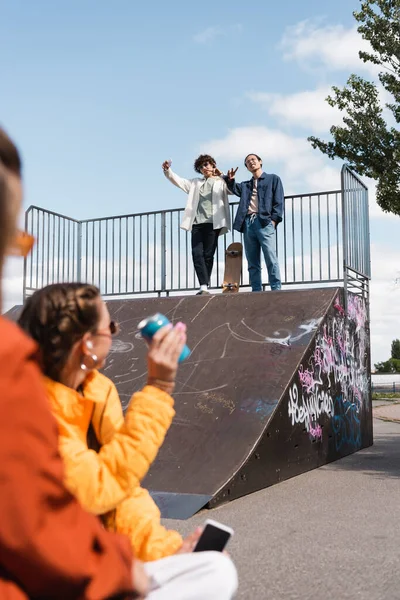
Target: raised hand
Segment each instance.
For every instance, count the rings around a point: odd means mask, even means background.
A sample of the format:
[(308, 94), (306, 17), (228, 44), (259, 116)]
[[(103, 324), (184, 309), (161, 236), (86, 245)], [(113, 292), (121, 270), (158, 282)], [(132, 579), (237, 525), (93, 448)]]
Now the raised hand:
[(222, 176), (223, 174), (222, 170), (221, 172), (216, 166), (214, 169), (214, 176)]
[(169, 169), (172, 163), (172, 161), (171, 160), (167, 160), (163, 162), (162, 167), (163, 170), (166, 171)]
[(228, 170), (227, 175), (228, 179), (233, 180), (235, 179), (235, 175), (238, 169), (238, 167), (235, 169), (232, 168)]
[(159, 329), (153, 337), (149, 344), (148, 359), (148, 384), (153, 385), (170, 393), (173, 390), (175, 378), (178, 366), (178, 360), (186, 340), (186, 325), (179, 322), (174, 327), (170, 324)]

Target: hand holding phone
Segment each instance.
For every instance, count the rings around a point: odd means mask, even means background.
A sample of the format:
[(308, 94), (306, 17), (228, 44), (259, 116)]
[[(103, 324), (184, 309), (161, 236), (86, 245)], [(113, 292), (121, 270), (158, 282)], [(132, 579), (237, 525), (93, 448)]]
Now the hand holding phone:
[(205, 522), (203, 531), (196, 545), (192, 552), (211, 551), (223, 551), (230, 538), (234, 533), (233, 529), (229, 527), (211, 519), (207, 519)]

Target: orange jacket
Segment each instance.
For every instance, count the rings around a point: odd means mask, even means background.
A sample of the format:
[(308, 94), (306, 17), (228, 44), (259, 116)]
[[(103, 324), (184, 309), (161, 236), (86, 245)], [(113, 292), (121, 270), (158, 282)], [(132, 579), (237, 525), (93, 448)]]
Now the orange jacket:
[(57, 599), (99, 600), (112, 598), (132, 598), (132, 556), (128, 539), (107, 533), (96, 518), (85, 513), (63, 484), (63, 466), (58, 450), (57, 427), (50, 410), (39, 371), (34, 358), (36, 347), (14, 324), (0, 317), (0, 564), (0, 600)]
[[(83, 387), (83, 395), (72, 389), (45, 377), (45, 384), (53, 412), (59, 424), (59, 435), (60, 451), (65, 463), (67, 487), (87, 510), (95, 514), (104, 514), (115, 510), (114, 514), (105, 516), (106, 527), (129, 536), (136, 557), (144, 561), (152, 561), (175, 553), (182, 543), (182, 539), (178, 532), (165, 529), (160, 522), (160, 511), (147, 491), (140, 487), (140, 483), (154, 460), (174, 417), (173, 398), (156, 387), (147, 385), (141, 391), (134, 394), (124, 418), (117, 390), (111, 380), (96, 370), (88, 376)], [(99, 453), (87, 447), (87, 434), (91, 422), (100, 446)]]

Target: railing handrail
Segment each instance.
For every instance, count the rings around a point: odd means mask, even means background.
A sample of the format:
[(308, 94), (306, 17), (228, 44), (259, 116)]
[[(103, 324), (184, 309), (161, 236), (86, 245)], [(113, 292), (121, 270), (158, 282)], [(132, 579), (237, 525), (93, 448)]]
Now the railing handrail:
[(25, 210), (25, 215), (27, 215), (34, 209), (47, 214), (58, 217), (62, 218), (67, 219), (75, 223), (80, 223), (80, 221), (69, 216), (46, 209), (43, 208), (36, 205), (31, 205)]
[(368, 188), (364, 181), (347, 165), (345, 163), (342, 167), (341, 171), (342, 173), (346, 171), (348, 171), (358, 182), (367, 192), (368, 190)]
[[(129, 213), (117, 215), (112, 215), (104, 217), (95, 217), (81, 220), (72, 218), (66, 215), (44, 209), (35, 205), (30, 205), (26, 211), (28, 213), (33, 209), (39, 210), (46, 213), (68, 219), (76, 223), (89, 223), (107, 220), (130, 218), (144, 216), (157, 215), (174, 213), (183, 211), (184, 207), (143, 212), (139, 213)], [(327, 195), (340, 194), (342, 190), (328, 190), (326, 191), (301, 194), (297, 194), (285, 195), (285, 200), (293, 200), (299, 198), (309, 198)], [(239, 200), (229, 202), (230, 206), (235, 206), (239, 204)]]

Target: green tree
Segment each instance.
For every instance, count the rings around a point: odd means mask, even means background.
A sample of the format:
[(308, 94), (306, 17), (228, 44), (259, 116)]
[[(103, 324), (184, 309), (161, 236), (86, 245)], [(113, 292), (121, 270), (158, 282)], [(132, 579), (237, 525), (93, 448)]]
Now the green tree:
[(361, 10), (352, 13), (359, 24), (358, 31), (371, 44), (372, 53), (359, 51), (360, 57), (365, 63), (369, 62), (381, 67), (379, 79), (384, 89), (392, 100), (384, 105), (390, 111), (394, 125), (389, 127), (383, 116), (383, 106), (380, 101), (377, 85), (352, 73), (344, 88), (332, 87), (333, 93), (326, 101), (333, 107), (337, 107), (344, 113), (342, 126), (332, 126), (330, 132), (334, 141), (325, 142), (313, 136), (308, 138), (312, 145), (333, 159), (337, 157), (345, 160), (352, 169), (377, 181), (377, 202), (384, 211), (400, 215), (400, 132), (398, 126), (400, 122), (400, 0), (363, 0), (361, 4)]
[(391, 348), (391, 358), (394, 359), (400, 359), (400, 340), (398, 339), (396, 339), (392, 341)]
[(374, 365), (376, 372), (381, 373), (400, 373), (400, 359), (398, 359), (390, 358), (389, 360), (378, 363)]

